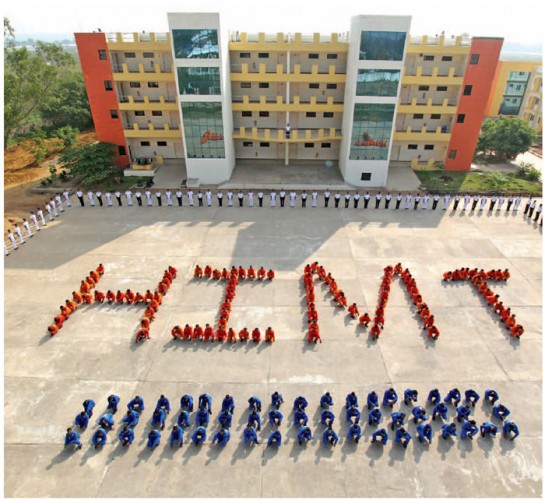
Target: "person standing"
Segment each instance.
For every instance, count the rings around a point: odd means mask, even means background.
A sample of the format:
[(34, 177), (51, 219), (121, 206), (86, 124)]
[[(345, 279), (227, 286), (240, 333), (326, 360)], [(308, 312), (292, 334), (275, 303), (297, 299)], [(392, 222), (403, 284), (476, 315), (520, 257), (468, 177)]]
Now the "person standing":
[(316, 190), (315, 189), (312, 193), (311, 197), (312, 199), (312, 207), (315, 208), (317, 207), (317, 202), (318, 194)]
[(152, 206), (153, 204), (151, 193), (149, 189), (146, 189), (146, 190), (144, 193), (145, 196), (147, 201), (147, 206)]
[(532, 196), (530, 196), (527, 201), (523, 214), (523, 215), (527, 215), (529, 211), (532, 201)]
[(94, 193), (92, 191), (88, 191), (87, 195), (89, 200), (90, 206), (94, 207), (95, 205), (94, 197)]
[(156, 195), (157, 202), (158, 206), (162, 206), (162, 197), (161, 199), (162, 193), (160, 191), (156, 191), (155, 195)]
[(55, 197), (56, 202), (58, 207), (59, 207), (60, 212), (64, 212), (64, 210), (62, 200), (61, 193), (57, 193)]
[(517, 195), (514, 201), (514, 206), (513, 210), (516, 214), (518, 211), (518, 209), (522, 199), (520, 194), (518, 195)]
[(380, 205), (382, 197), (382, 193), (380, 191), (376, 193), (375, 198), (375, 209), (381, 208), (380, 207)]
[(397, 197), (396, 195), (396, 204), (395, 209), (398, 210), (402, 201), (403, 197), (401, 193), (398, 193)]
[(72, 205), (71, 206), (70, 196), (70, 192), (67, 190), (65, 190), (63, 194), (63, 195), (65, 199), (66, 205), (67, 207), (71, 207)]
[(101, 207), (103, 206), (102, 193), (99, 189), (96, 193), (96, 197), (98, 202)]
[(360, 196), (359, 192), (357, 190), (353, 197), (354, 203), (354, 208), (357, 209), (358, 207)]
[(334, 196), (334, 200), (335, 208), (338, 208), (341, 196), (339, 192), (337, 191)]
[(295, 207), (296, 199), (296, 192), (292, 190), (290, 193), (290, 207), (293, 208)]
[(253, 208), (254, 206), (254, 197), (253, 192), (251, 189), (248, 193), (248, 204), (250, 208)]
[(447, 193), (444, 195), (443, 206), (442, 210), (447, 210), (450, 203), (451, 194)]
[(38, 221), (36, 216), (32, 210), (30, 213), (30, 219), (34, 225), (36, 231), (40, 231), (40, 229)]
[(274, 208), (276, 205), (276, 194), (274, 190), (270, 192), (270, 204), (271, 208)]
[(419, 194), (418, 192), (416, 196), (415, 196), (413, 209), (416, 210), (417, 210), (419, 202), (420, 202), (421, 198), (420, 192)]
[(107, 191), (105, 195), (108, 207), (112, 207), (113, 205), (111, 192), (109, 191)]
[(258, 197), (258, 201), (259, 207), (263, 207), (263, 202), (264, 194), (262, 190), (260, 190), (257, 195)]
[(134, 193), (135, 195), (135, 196), (138, 206), (142, 206), (142, 195), (140, 191), (138, 190)]
[(122, 206), (122, 203), (121, 194), (119, 190), (116, 190), (114, 194), (116, 199), (118, 203), (118, 206)]
[(218, 191), (216, 197), (217, 195), (218, 203), (219, 207), (222, 207), (223, 198), (223, 194), (222, 191)]
[(85, 206), (83, 193), (79, 188), (76, 194), (80, 203), (81, 207), (83, 207)]
[(188, 199), (188, 203), (190, 207), (193, 207), (194, 205), (194, 195), (192, 190), (190, 188), (187, 193)]
[(240, 189), (237, 195), (239, 206), (239, 207), (243, 207), (244, 195), (241, 190), (240, 192)]
[(469, 193), (466, 193), (464, 197), (464, 204), (462, 210), (463, 211), (465, 211), (471, 200)]
[(412, 195), (411, 193), (407, 193), (405, 199), (405, 209), (410, 209), (411, 204), (412, 200)]
[(502, 208), (503, 205), (506, 199), (504, 195), (502, 194), (501, 194), (498, 199), (498, 207), (496, 210), (497, 212), (501, 212)]
[(204, 196), (201, 190), (198, 190), (197, 197), (198, 201), (198, 205), (199, 207), (203, 207), (203, 198)]
[(436, 210), (438, 203), (440, 199), (440, 198), (439, 194), (436, 193), (433, 198), (432, 209), (432, 210)]
[(285, 202), (286, 193), (283, 188), (282, 188), (279, 194), (280, 200), (280, 206), (283, 207)]
[(37, 207), (37, 215), (40, 219), (43, 226), (46, 226), (46, 222), (43, 211), (42, 210), (40, 207)]
[(385, 209), (389, 209), (389, 205), (392, 199), (392, 195), (388, 192), (385, 196)]
[(51, 208), (48, 202), (47, 204), (46, 202), (45, 207), (45, 208), (48, 214), (50, 222), (54, 221), (53, 220), (53, 216)]
[(227, 193), (228, 208), (233, 206), (233, 194), (231, 190), (230, 189)]
[(23, 218), (23, 225), (27, 233), (28, 238), (31, 238), (33, 235), (31, 231), (30, 225), (26, 219), (27, 218)]
[(528, 218), (531, 219), (533, 215), (533, 213), (536, 207), (537, 203), (535, 199), (533, 199), (531, 204), (529, 208), (528, 214)]
[(326, 209), (328, 206), (329, 201), (331, 194), (328, 188), (327, 187), (324, 193), (324, 205)]
[(499, 198), (495, 195), (497, 194), (493, 194), (491, 198), (491, 201), (489, 207), (489, 212), (490, 214), (493, 210), (496, 203), (498, 199)]
[(181, 207), (182, 207), (183, 202), (182, 198), (183, 196), (182, 191), (178, 188), (175, 194), (176, 198), (177, 198), (178, 206)]
[(127, 200), (127, 205), (129, 206), (133, 206), (132, 197), (132, 193), (129, 188), (125, 191), (125, 195)]
[(306, 207), (307, 195), (306, 191), (304, 189), (301, 195), (301, 201), (302, 205), (300, 205), (304, 208)]
[(483, 211), (488, 201), (488, 197), (484, 194), (485, 195), (482, 195), (480, 202), (480, 206), (479, 211)]
[(19, 228), (17, 224), (14, 224), (14, 229), (19, 239), (20, 244), (24, 244), (25, 242), (24, 238), (20, 228)]
[[(543, 206), (544, 205), (540, 204), (536, 211), (536, 214), (533, 220), (535, 221), (533, 222), (537, 222), (541, 214), (543, 209)], [(28, 223), (27, 224), (28, 226)]]
[(171, 189), (167, 189), (165, 193), (167, 202), (167, 206), (171, 206), (173, 205), (172, 200), (172, 194), (170, 190)]
[(208, 207), (212, 207), (212, 193), (209, 188), (206, 192), (206, 196), (207, 204)]
[(370, 192), (366, 192), (364, 196), (364, 209), (367, 209), (368, 207), (369, 201), (371, 197), (369, 193)]
[(479, 201), (479, 196), (480, 195), (476, 194), (473, 196), (472, 203), (471, 212), (474, 212), (476, 208)]
[(7, 236), (11, 243), (14, 250), (17, 250), (18, 248), (15, 238), (12, 232), (8, 228), (7, 232)]
[(351, 196), (348, 190), (344, 196), (345, 202), (345, 208), (349, 208), (350, 200)]
[(50, 200), (49, 204), (50, 204), (52, 211), (55, 217), (58, 217), (59, 215), (57, 211), (55, 199), (52, 197)]
[(454, 199), (454, 203), (452, 211), (455, 212), (457, 210), (460, 200), (460, 196), (457, 192)]

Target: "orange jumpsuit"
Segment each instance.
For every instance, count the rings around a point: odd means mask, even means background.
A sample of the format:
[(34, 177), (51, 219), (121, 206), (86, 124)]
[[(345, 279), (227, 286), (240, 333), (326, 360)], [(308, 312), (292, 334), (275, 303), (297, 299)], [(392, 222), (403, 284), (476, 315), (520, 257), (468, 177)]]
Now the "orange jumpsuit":
[(359, 320), (359, 324), (364, 327), (367, 327), (371, 320), (371, 319), (368, 313), (364, 313), (364, 314), (360, 316)]
[(158, 285), (158, 291), (163, 294), (166, 294), (168, 290), (168, 287), (162, 282), (161, 281)]
[(105, 294), (97, 290), (95, 290), (94, 295), (94, 301), (97, 302), (103, 303), (105, 299)]
[(275, 334), (274, 330), (270, 327), (268, 327), (265, 333), (265, 341), (271, 343), (273, 343), (275, 340)]
[(500, 315), (501, 315), (501, 313), (504, 309), (503, 303), (500, 301), (501, 302), (496, 302), (494, 306), (494, 312)]
[(66, 300), (66, 307), (68, 307), (72, 312), (76, 310), (77, 306), (76, 302), (74, 301), (72, 301)]
[(336, 291), (336, 296), (335, 298), (340, 308), (343, 308), (347, 306), (347, 301), (346, 297), (342, 291), (338, 291), (338, 294)]
[(159, 303), (154, 299), (150, 301), (149, 306), (150, 308), (154, 310), (154, 312), (158, 312), (157, 311), (159, 307)]
[(232, 343), (236, 343), (237, 341), (237, 337), (236, 332), (232, 329), (234, 328), (229, 328), (228, 332), (227, 333), (227, 341)]
[(506, 328), (511, 329), (516, 325), (515, 315), (510, 315), (505, 322), (505, 324)]
[(221, 272), (221, 278), (225, 280), (228, 280), (230, 278), (230, 274), (228, 270), (225, 268), (223, 268)]
[(380, 335), (381, 331), (380, 327), (376, 324), (374, 324), (371, 329), (370, 332), (371, 335), (374, 340), (378, 339), (378, 338)]
[(524, 333), (524, 329), (522, 325), (516, 324), (511, 329), (511, 333), (510, 331), (511, 336), (518, 338)]
[(87, 293), (82, 293), (82, 297), (83, 303), (87, 304), (91, 304), (93, 300), (93, 297), (91, 293), (85, 292)]
[(207, 265), (206, 267), (205, 265), (204, 274), (205, 278), (209, 279), (210, 278), (212, 274), (212, 270), (211, 266)]
[(434, 325), (434, 317), (433, 315), (429, 315), (425, 320), (423, 324), (423, 328), (425, 329)]
[(315, 343), (319, 342), (322, 343), (322, 342), (319, 331), (319, 327), (317, 323), (314, 322), (310, 324), (309, 329), (308, 343), (314, 342)]
[(48, 332), (53, 336), (57, 333), (59, 329), (56, 324), (52, 324), (48, 326)]
[(248, 278), (253, 280), (254, 279), (256, 278), (256, 274), (255, 271), (251, 265), (248, 269), (247, 274)]
[(116, 296), (116, 302), (121, 303), (123, 303), (125, 298), (125, 294), (119, 290), (118, 289)]
[(155, 312), (149, 307), (148, 306), (144, 312), (145, 316), (149, 318), (152, 322), (155, 318)]
[(505, 308), (501, 311), (500, 316), (500, 317), (503, 323), (504, 322), (509, 318), (510, 314), (510, 308)]
[(214, 331), (212, 327), (208, 324), (206, 324), (203, 335), (203, 341), (207, 342), (210, 341), (214, 342)]
[(397, 274), (401, 274), (403, 271), (403, 269), (400, 263), (397, 263), (394, 269), (394, 273)]
[(80, 288), (80, 292), (83, 293), (88, 292), (90, 289), (89, 285), (87, 282), (83, 281), (81, 281)]
[(150, 338), (149, 331), (146, 329), (142, 328), (137, 332), (136, 336), (136, 340), (137, 344), (139, 342)]
[(261, 334), (260, 330), (256, 327), (252, 332), (252, 341), (258, 343), (256, 342), (260, 342), (261, 338)]
[(153, 299), (154, 297), (153, 293), (148, 289), (146, 292), (145, 297), (145, 301), (147, 302)]
[(230, 276), (233, 277), (233, 276), (238, 277), (238, 269), (234, 266), (233, 265), (230, 271)]
[(188, 324), (186, 324), (183, 331), (183, 338), (186, 340), (190, 340), (193, 336), (193, 328)]
[(145, 297), (139, 292), (137, 292), (134, 298), (134, 302), (135, 304), (146, 301), (145, 300)]
[(69, 307), (65, 306), (60, 306), (61, 313), (67, 320), (72, 312), (72, 311)]
[(312, 309), (307, 312), (308, 322), (315, 321), (319, 320), (318, 319), (318, 314), (316, 310)]
[(160, 306), (162, 302), (162, 299), (163, 295), (159, 292), (155, 292), (153, 295), (153, 300), (157, 301)]
[(101, 264), (98, 265), (95, 271), (99, 274), (98, 275), (102, 276), (104, 274), (105, 270), (104, 266)]
[(258, 280), (259, 279), (264, 279), (266, 275), (266, 272), (264, 268), (262, 267), (261, 266), (257, 273)]
[(439, 330), (438, 329), (435, 325), (433, 325), (429, 328), (428, 333), (428, 337), (434, 340), (436, 340), (440, 334)]
[(249, 339), (249, 332), (245, 326), (239, 333), (238, 335), (241, 342), (250, 340)]
[(144, 328), (149, 329), (150, 323), (151, 323), (149, 318), (145, 316), (143, 318), (142, 316), (140, 323), (142, 328)]
[(113, 291), (109, 290), (108, 290), (106, 294), (106, 298), (110, 304), (115, 301), (115, 295)]
[(195, 268), (194, 274), (194, 278), (202, 278), (203, 272), (201, 267), (197, 265)]
[(204, 331), (203, 329), (200, 325), (196, 325), (193, 331), (193, 336), (192, 338), (193, 340), (197, 340), (202, 339)]
[(99, 281), (100, 277), (99, 273), (98, 273), (95, 271), (90, 271), (90, 276), (96, 284)]
[(164, 278), (168, 279), (170, 283), (173, 281), (174, 277), (167, 269), (166, 271), (165, 269), (163, 278)]
[(183, 339), (183, 331), (181, 327), (177, 325), (173, 327), (171, 331), (171, 334), (174, 339)]
[(168, 270), (172, 275), (174, 280), (175, 277), (176, 279), (177, 273), (177, 269), (174, 267), (169, 265)]
[(79, 292), (73, 291), (72, 294), (73, 300), (78, 304), (82, 302), (82, 294)]
[(226, 337), (226, 332), (224, 328), (219, 327), (216, 331), (216, 339), (221, 342), (225, 341)]
[(214, 279), (219, 280), (221, 277), (221, 273), (218, 269), (214, 269), (212, 274), (213, 278)]
[(267, 277), (269, 280), (273, 280), (275, 276), (275, 274), (273, 270), (271, 268), (267, 273)]
[(88, 276), (85, 281), (89, 286), (90, 289), (95, 287), (95, 283), (96, 284), (92, 277)]
[(130, 289), (128, 289), (125, 294), (125, 299), (127, 303), (128, 304), (132, 304), (134, 303), (135, 295)]
[(245, 269), (241, 266), (240, 266), (238, 270), (238, 276), (241, 280), (245, 279), (247, 274)]
[(58, 315), (54, 318), (54, 322), (55, 324), (58, 328), (59, 329), (63, 327), (63, 324), (65, 320), (65, 317), (62, 315)]

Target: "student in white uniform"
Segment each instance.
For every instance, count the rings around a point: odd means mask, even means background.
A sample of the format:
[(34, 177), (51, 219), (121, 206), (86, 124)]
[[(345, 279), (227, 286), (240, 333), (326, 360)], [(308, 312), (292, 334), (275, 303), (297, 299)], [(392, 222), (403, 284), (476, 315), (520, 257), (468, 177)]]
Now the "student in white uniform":
[(216, 197), (217, 195), (218, 203), (219, 207), (222, 207), (223, 199), (223, 193), (220, 191), (218, 191)]
[(212, 206), (212, 194), (210, 190), (208, 189), (206, 192), (206, 194), (207, 206), (210, 207)]
[(36, 231), (40, 231), (40, 229), (37, 217), (36, 216), (32, 210), (30, 213), (30, 219), (34, 225)]
[(70, 194), (68, 190), (65, 190), (63, 194), (67, 207), (71, 207)]
[(358, 191), (357, 190), (353, 198), (354, 200), (354, 208), (357, 209), (358, 207), (359, 202), (360, 198), (360, 195)]
[(94, 195), (95, 194), (91, 191), (88, 191), (87, 195), (89, 200), (90, 206), (95, 206)]
[(270, 205), (273, 209), (276, 205), (276, 195), (275, 191), (271, 191), (270, 196)]
[(58, 207), (59, 207), (60, 212), (64, 212), (63, 204), (61, 195), (59, 192), (55, 197), (56, 202)]
[(260, 190), (257, 195), (258, 197), (259, 208), (260, 207), (264, 206), (263, 205), (264, 193)]
[(233, 206), (233, 195), (232, 191), (229, 190), (227, 193), (228, 208)]
[(113, 206), (113, 202), (111, 192), (107, 191), (105, 195), (107, 202), (108, 207), (112, 207)]
[(447, 193), (447, 194), (444, 195), (443, 204), (443, 210), (447, 210), (449, 206), (450, 202), (451, 195)]
[(11, 243), (14, 250), (17, 250), (18, 248), (15, 238), (12, 232), (8, 229), (7, 232), (7, 236)]
[(317, 207), (317, 199), (318, 195), (317, 191), (313, 191), (311, 196), (312, 200), (312, 207), (315, 208)]
[(135, 195), (137, 202), (138, 206), (142, 206), (142, 194), (138, 189), (135, 193)]
[(125, 194), (127, 201), (128, 206), (133, 206), (132, 197), (132, 192), (128, 188), (125, 192)]
[(152, 206), (153, 205), (152, 196), (151, 198), (151, 193), (148, 188), (148, 190), (145, 191), (146, 201), (147, 199), (147, 204), (148, 206)]
[(27, 231), (27, 235), (30, 239), (33, 236), (30, 226), (28, 222), (24, 217), (23, 219), (23, 225), (25, 229)]
[(248, 203), (249, 207), (253, 207), (254, 205), (254, 198), (253, 191), (250, 190), (248, 193)]
[(190, 189), (187, 194), (188, 196), (188, 203), (190, 207), (194, 206), (194, 198), (193, 191)]
[(24, 244), (25, 242), (24, 238), (20, 228), (19, 228), (17, 224), (15, 224), (14, 227), (15, 232), (19, 238), (20, 244)]
[(412, 199), (412, 194), (408, 192), (405, 198), (405, 209), (409, 209), (411, 205)]
[(466, 195), (464, 197), (464, 202), (463, 206), (462, 211), (465, 211), (469, 204), (471, 200), (471, 198), (469, 194), (467, 192)]
[(290, 198), (290, 207), (293, 208), (295, 207), (296, 199), (296, 193), (295, 191), (291, 191), (289, 196)]
[(37, 209), (37, 215), (40, 219), (42, 223), (43, 226), (46, 226), (46, 222), (43, 211), (42, 210), (39, 206)]
[(306, 207), (306, 203), (308, 195), (307, 194), (305, 190), (303, 190), (303, 192), (301, 194), (301, 201), (302, 205), (301, 205), (303, 208)]
[(171, 206), (173, 205), (172, 200), (172, 194), (170, 190), (168, 188), (165, 193), (167, 202), (167, 206)]

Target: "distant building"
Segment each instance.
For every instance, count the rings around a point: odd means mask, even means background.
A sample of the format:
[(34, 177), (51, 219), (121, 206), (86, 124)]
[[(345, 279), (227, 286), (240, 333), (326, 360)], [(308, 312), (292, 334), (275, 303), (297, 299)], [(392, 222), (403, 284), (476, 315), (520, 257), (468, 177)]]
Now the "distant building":
[[(442, 161), (447, 170), (469, 170), (485, 112), (491, 104), (491, 91), (498, 78), (498, 64), (503, 38), (410, 36), (410, 16), (353, 16), (349, 33), (311, 34), (226, 32), (220, 28), (219, 14), (169, 13), (169, 33), (133, 33), (129, 34), (79, 33), (75, 35), (95, 126), (100, 140), (118, 144), (119, 166), (171, 159), (184, 159), (188, 176), (208, 185), (228, 181), (237, 160), (250, 159), (265, 165), (274, 159), (287, 164), (300, 161), (331, 162), (337, 164), (346, 182), (363, 187), (385, 186), (390, 164), (411, 165)], [(529, 113), (536, 102), (526, 102), (520, 107)], [(529, 79), (526, 88), (541, 86), (541, 81)]]

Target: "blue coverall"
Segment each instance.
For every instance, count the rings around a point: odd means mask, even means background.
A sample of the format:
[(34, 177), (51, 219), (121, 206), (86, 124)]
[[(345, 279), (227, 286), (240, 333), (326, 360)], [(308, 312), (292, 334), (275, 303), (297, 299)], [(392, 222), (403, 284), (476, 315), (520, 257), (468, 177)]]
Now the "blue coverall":
[(179, 447), (183, 447), (184, 430), (183, 428), (177, 425), (175, 425), (172, 430), (170, 436), (169, 441), (170, 447), (173, 447), (176, 443)]
[(328, 409), (324, 409), (321, 413), (321, 424), (327, 426), (333, 423), (335, 419), (335, 414), (334, 416), (333, 412)]
[(119, 439), (123, 444), (125, 446), (131, 445), (134, 440), (134, 431), (130, 428), (126, 427), (121, 431), (119, 435)]
[(375, 407), (369, 412), (368, 419), (368, 424), (371, 425), (377, 425), (381, 423), (382, 419), (382, 414), (379, 408)]
[(441, 416), (443, 420), (447, 420), (448, 409), (447, 405), (443, 402), (439, 402), (434, 408), (432, 412), (432, 420), (435, 420), (437, 415)]
[(476, 391), (472, 389), (469, 389), (465, 391), (465, 402), (472, 405), (474, 408), (475, 404), (479, 401), (480, 397), (480, 396)]
[(222, 410), (220, 411), (227, 411), (231, 413), (233, 413), (235, 408), (234, 399), (231, 395), (226, 395), (223, 400), (222, 405)]
[(102, 415), (99, 420), (98, 423), (101, 427), (109, 431), (113, 429), (114, 427), (114, 419), (112, 414), (108, 413)]
[(420, 420), (424, 421), (428, 419), (426, 412), (426, 411), (422, 406), (417, 406), (413, 408), (412, 413), (416, 425)]
[(145, 410), (144, 402), (143, 398), (137, 396), (128, 402), (127, 407), (129, 408), (127, 409), (136, 411), (140, 413)]
[(355, 406), (350, 406), (346, 411), (346, 420), (347, 422), (351, 422), (354, 417), (355, 421), (359, 421), (361, 417), (361, 413), (357, 407)]
[(180, 402), (180, 406), (182, 410), (186, 410), (190, 413), (193, 411), (194, 407), (193, 399), (191, 395), (187, 394), (184, 394), (181, 398)]
[(64, 443), (65, 448), (70, 445), (75, 445), (79, 449), (83, 448), (80, 440), (80, 436), (78, 432), (70, 429), (66, 434), (65, 437), (65, 445)]
[(453, 423), (446, 423), (448, 424), (444, 424), (441, 428), (441, 431), (443, 439), (447, 439), (450, 436), (456, 437), (457, 435), (456, 425)]
[(458, 389), (456, 388), (450, 390), (445, 398), (444, 397), (444, 402), (447, 404), (454, 404), (454, 406), (456, 406), (460, 403), (461, 399), (461, 395)]
[(261, 413), (262, 405), (261, 399), (255, 396), (251, 396), (248, 401), (249, 405), (249, 409), (250, 411), (254, 410)]
[(170, 409), (171, 409), (169, 400), (166, 396), (162, 395), (161, 396), (158, 400), (156, 405), (156, 409), (163, 409), (167, 415), (170, 413)]
[(246, 427), (243, 434), (245, 444), (256, 443), (254, 444), (259, 444), (256, 430), (252, 427)]
[(271, 445), (277, 446), (281, 446), (282, 440), (282, 436), (280, 430), (276, 430), (271, 433), (271, 434), (268, 440), (268, 446), (273, 446)]
[(206, 428), (201, 426), (199, 426), (193, 433), (191, 438), (193, 443), (197, 445), (203, 444), (206, 440)]
[(96, 449), (97, 448), (105, 445), (107, 441), (107, 434), (105, 430), (101, 428), (98, 428), (95, 432), (92, 437), (92, 442)]
[(326, 447), (330, 446), (334, 446), (337, 444), (338, 440), (338, 436), (334, 430), (330, 427), (329, 427), (324, 430), (323, 435), (323, 443)]
[(212, 400), (211, 396), (205, 393), (199, 396), (198, 405), (200, 409), (204, 409), (208, 411), (210, 415), (212, 412)]
[(393, 407), (393, 405), (397, 402), (398, 398), (398, 396), (395, 390), (396, 389), (390, 388), (385, 391), (382, 404), (384, 406), (389, 406)]
[(269, 411), (269, 421), (272, 427), (280, 426), (281, 424), (283, 419), (283, 415), (282, 414), (279, 410), (275, 409)]
[(88, 427), (89, 419), (89, 418), (88, 414), (84, 411), (83, 411), (75, 417), (75, 425), (84, 430)]
[(122, 420), (122, 422), (126, 423), (129, 428), (135, 428), (139, 421), (139, 413), (136, 411), (132, 410), (128, 410), (126, 415)]
[(414, 389), (409, 388), (404, 391), (404, 402), (407, 406), (411, 401), (413, 402), (417, 402), (418, 396), (418, 391)]
[(306, 425), (308, 421), (308, 416), (307, 416), (305, 411), (303, 410), (298, 410), (294, 412), (294, 424), (297, 425), (301, 425), (306, 426)]
[(108, 403), (107, 410), (112, 410), (113, 415), (114, 414), (116, 413), (118, 409), (118, 405), (120, 401), (120, 399), (117, 395), (113, 394), (108, 397)]
[(154, 426), (160, 426), (161, 430), (164, 429), (165, 422), (166, 418), (166, 413), (163, 409), (159, 408), (157, 408), (154, 412), (152, 416), (152, 421), (151, 425)]
[(456, 409), (457, 417), (456, 417), (458, 422), (460, 422), (468, 420), (468, 419), (471, 414), (471, 410), (469, 406), (468, 405), (464, 405), (462, 406), (461, 406)]
[(190, 426), (190, 416), (189, 412), (185, 410), (181, 410), (177, 422), (180, 427), (185, 428)]
[[(509, 439), (514, 440), (520, 434), (519, 429), (517, 425), (514, 421), (508, 420), (507, 419), (504, 423), (502, 431), (505, 439)], [(512, 432), (515, 435), (512, 437), (510, 437)]]
[(196, 425), (198, 426), (202, 426), (207, 427), (209, 423), (209, 415), (208, 411), (204, 408), (200, 408), (196, 414)]
[(495, 417), (502, 420), (506, 418), (506, 417), (510, 415), (510, 411), (508, 408), (501, 404), (497, 404), (492, 408), (492, 412), (494, 416)]
[(271, 402), (274, 407), (278, 409), (284, 401), (283, 398), (282, 394), (281, 394), (276, 391), (272, 394), (271, 398)]
[(305, 397), (301, 396), (298, 396), (294, 401), (294, 408), (293, 406), (294, 411), (298, 409), (300, 409), (304, 410), (308, 405), (308, 403)]
[(411, 441), (412, 437), (402, 426), (401, 428), (397, 429), (394, 441), (397, 443), (401, 444), (406, 448), (410, 441)]
[(428, 401), (434, 405), (434, 406), (438, 404), (439, 401), (441, 401), (441, 396), (440, 392), (437, 388), (433, 388), (435, 389), (430, 390), (427, 400)]
[(472, 439), (474, 435), (476, 435), (479, 431), (475, 421), (471, 420), (472, 421), (465, 421), (462, 426), (461, 433), (461, 439), (465, 439), (467, 438)]
[(161, 434), (159, 430), (155, 429), (149, 432), (148, 436), (147, 447), (154, 449), (160, 444)]
[(261, 421), (260, 414), (256, 411), (254, 410), (249, 414), (248, 419), (248, 424), (254, 428), (256, 423), (257, 425), (257, 431), (261, 431)]
[(493, 405), (494, 405), (499, 398), (499, 394), (493, 389), (486, 389), (484, 395), (484, 400), (488, 402)]
[(218, 418), (219, 421), (222, 426), (226, 428), (230, 428), (232, 424), (232, 415), (230, 412), (226, 411), (221, 413), (220, 414)]
[(348, 409), (352, 407), (358, 407), (358, 400), (357, 395), (353, 392), (346, 395), (346, 409)]
[(327, 392), (321, 396), (320, 401), (320, 407), (322, 408), (326, 408), (330, 407), (334, 405), (332, 396), (331, 396), (329, 392)]
[(400, 426), (404, 425), (405, 413), (401, 412), (393, 412), (391, 415), (392, 419), (391, 428), (393, 431), (396, 425), (400, 425)]
[(418, 434), (418, 438), (420, 442), (424, 443), (427, 441), (430, 445), (432, 441), (433, 430), (430, 424), (419, 423), (421, 424), (418, 424), (416, 429)]
[(481, 425), (480, 429), (481, 437), (484, 437), (483, 438), (488, 435), (495, 436), (498, 430), (497, 426), (490, 422), (485, 422)]
[(95, 403), (92, 399), (88, 399), (83, 402), (84, 411), (86, 412), (89, 418), (91, 418), (93, 414), (93, 408), (95, 407)]
[(302, 445), (304, 441), (310, 441), (312, 438), (312, 434), (310, 429), (308, 426), (304, 425), (299, 430), (297, 436), (299, 444)]
[(379, 442), (383, 445), (385, 445), (388, 441), (388, 434), (385, 428), (380, 428), (372, 434), (372, 443)]
[(212, 442), (213, 445), (217, 440), (218, 445), (223, 446), (227, 444), (230, 439), (230, 432), (226, 429), (221, 429), (215, 433)]
[(374, 390), (367, 395), (367, 406), (369, 410), (379, 406), (379, 401), (377, 393)]
[(354, 441), (358, 443), (360, 439), (362, 434), (362, 430), (360, 425), (356, 423), (355, 423), (350, 426), (348, 431), (347, 438), (350, 441)]

